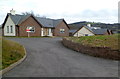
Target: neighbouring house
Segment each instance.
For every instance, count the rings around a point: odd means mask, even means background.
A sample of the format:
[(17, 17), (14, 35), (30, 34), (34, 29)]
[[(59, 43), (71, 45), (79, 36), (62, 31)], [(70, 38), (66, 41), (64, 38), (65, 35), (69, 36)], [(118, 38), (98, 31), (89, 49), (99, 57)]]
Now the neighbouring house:
[[(88, 29), (90, 28), (86, 26), (82, 26), (82, 27), (75, 31), (76, 30), (72, 30), (72, 34), (69, 35), (71, 35), (79, 37), (80, 36), (90, 36), (94, 35), (93, 31), (90, 29)], [(71, 34), (71, 29), (70, 32)]]
[(93, 31), (95, 35), (109, 35), (113, 34), (111, 30), (105, 29), (92, 29), (92, 31)]
[(70, 34), (68, 35), (73, 36), (79, 37), (82, 36), (87, 36), (100, 35), (109, 35), (113, 34), (111, 30), (105, 29), (103, 29), (99, 27), (92, 27), (89, 25), (85, 26), (82, 26), (78, 29), (73, 29), (69, 30)]
[(34, 16), (29, 14), (27, 15), (23, 15), (15, 14), (15, 11), (13, 10), (11, 10), (10, 13), (8, 13), (6, 17), (2, 26), (3, 36), (28, 36), (28, 31), (27, 33), (26, 30), (28, 27), (32, 27), (33, 31), (29, 33), (30, 36), (69, 36), (69, 28), (65, 20), (64, 19), (60, 19), (54, 20), (56, 19), (43, 18)]

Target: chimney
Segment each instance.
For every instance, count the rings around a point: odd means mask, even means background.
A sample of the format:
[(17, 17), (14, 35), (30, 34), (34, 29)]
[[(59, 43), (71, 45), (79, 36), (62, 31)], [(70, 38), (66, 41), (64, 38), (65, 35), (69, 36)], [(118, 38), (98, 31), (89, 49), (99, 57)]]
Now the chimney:
[(11, 9), (13, 10), (10, 10), (10, 13), (13, 15), (15, 15), (15, 10)]
[(88, 27), (91, 27), (91, 24), (87, 24)]

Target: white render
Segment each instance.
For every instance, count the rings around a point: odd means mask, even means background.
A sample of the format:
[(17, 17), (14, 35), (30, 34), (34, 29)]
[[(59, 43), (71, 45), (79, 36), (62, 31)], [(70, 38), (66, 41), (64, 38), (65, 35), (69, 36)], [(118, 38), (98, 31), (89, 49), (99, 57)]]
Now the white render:
[[(48, 36), (53, 36), (52, 29), (51, 28), (47, 28), (49, 33), (48, 33), (47, 37)], [(45, 32), (44, 28), (41, 28), (41, 36), (45, 36), (47, 35), (44, 35), (44, 30)]]
[(52, 30), (53, 29), (49, 28), (49, 35), (47, 36), (53, 36)]
[[(16, 36), (15, 25), (10, 16), (9, 16), (5, 24), (4, 29), (4, 36)], [(13, 33), (10, 33), (10, 28), (11, 30), (10, 26), (12, 25), (13, 27)], [(7, 33), (7, 26), (9, 26), (9, 33)]]
[(84, 35), (88, 34), (88, 36), (93, 36), (94, 34), (86, 28), (84, 27), (83, 27), (72, 36), (80, 37), (81, 36), (86, 36)]
[(45, 36), (43, 34), (43, 28), (41, 28), (41, 36)]
[(13, 10), (10, 10), (10, 13), (13, 15), (15, 15), (15, 10), (11, 9)]

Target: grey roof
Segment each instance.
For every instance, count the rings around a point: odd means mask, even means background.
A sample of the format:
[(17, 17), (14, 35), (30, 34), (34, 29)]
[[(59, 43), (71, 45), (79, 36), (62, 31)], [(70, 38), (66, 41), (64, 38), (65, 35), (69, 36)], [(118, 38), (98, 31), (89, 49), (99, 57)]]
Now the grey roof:
[(70, 33), (74, 33), (78, 30), (76, 29), (72, 29), (74, 30), (69, 30)]
[(89, 27), (92, 29), (101, 29), (101, 27)]
[(85, 27), (92, 32), (93, 32), (91, 27), (85, 26), (83, 27)]
[(105, 34), (107, 31), (107, 29), (92, 29), (93, 33), (98, 35)]
[(11, 15), (9, 12), (8, 14), (11, 18), (14, 23), (14, 24), (18, 25), (19, 24), (23, 21), (28, 17), (31, 15), (21, 15), (15, 14), (17, 15)]
[(37, 17), (36, 16), (37, 21), (43, 25), (45, 27), (53, 27), (53, 21), (50, 19), (43, 18)]
[(58, 25), (62, 20), (63, 22), (63, 19), (56, 19), (58, 20), (53, 20), (53, 23), (54, 27)]
[[(55, 20), (55, 19), (44, 18), (38, 17), (34, 17), (37, 21), (45, 27), (54, 27), (58, 25), (63, 19), (59, 19)], [(7, 14), (10, 16), (14, 23), (15, 24), (17, 25), (21, 23), (30, 16), (32, 16), (30, 14), (26, 15), (21, 15), (15, 14), (17, 15), (12, 15), (9, 13)]]
[(28, 15), (22, 15), (20, 20), (19, 20), (18, 24), (20, 24), (30, 16), (32, 16), (30, 14)]
[(58, 25), (63, 19), (60, 19), (56, 20), (47, 18), (35, 17), (38, 21), (40, 23), (45, 27), (54, 27)]
[(12, 15), (10, 13), (7, 15), (9, 15), (14, 23), (15, 24), (17, 25), (18, 24), (20, 19), (21, 19), (21, 16), (19, 15), (16, 16)]
[(79, 28), (69, 30), (70, 33), (74, 33), (80, 29), (80, 28), (84, 27), (91, 31), (92, 32), (93, 32), (91, 28), (87, 26), (82, 26)]
[(84, 26), (87, 28), (95, 34), (98, 35), (102, 35), (106, 33), (108, 29), (102, 29), (100, 28), (96, 29), (91, 28), (93, 27)]
[[(97, 35), (101, 35), (106, 33), (108, 29), (92, 29), (91, 27), (85, 26), (83, 27), (85, 27), (95, 34)], [(68, 32), (72, 33), (75, 33), (78, 29), (72, 29)]]
[(98, 35), (102, 35), (106, 33), (108, 29), (102, 29), (98, 27), (99, 28), (95, 29), (91, 27), (85, 26), (87, 28), (95, 34)]

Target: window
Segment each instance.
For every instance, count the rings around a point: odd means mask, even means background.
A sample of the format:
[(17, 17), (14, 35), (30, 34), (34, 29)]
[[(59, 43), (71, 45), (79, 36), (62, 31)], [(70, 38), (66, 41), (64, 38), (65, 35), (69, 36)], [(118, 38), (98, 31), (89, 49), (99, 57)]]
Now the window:
[(9, 33), (9, 26), (7, 26), (7, 33)]
[(29, 26), (28, 25), (27, 30), (28, 30), (29, 28), (30, 32), (35, 32), (35, 27), (31, 27)]
[(10, 29), (11, 29), (11, 33), (13, 33), (13, 26), (11, 24)]
[(26, 29), (27, 31), (29, 29), (29, 25)]
[(55, 32), (53, 31), (55, 30), (51, 28), (51, 33)]
[(88, 36), (88, 34), (85, 34), (85, 36)]
[(60, 29), (60, 33), (65, 33), (65, 29)]

